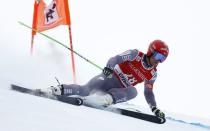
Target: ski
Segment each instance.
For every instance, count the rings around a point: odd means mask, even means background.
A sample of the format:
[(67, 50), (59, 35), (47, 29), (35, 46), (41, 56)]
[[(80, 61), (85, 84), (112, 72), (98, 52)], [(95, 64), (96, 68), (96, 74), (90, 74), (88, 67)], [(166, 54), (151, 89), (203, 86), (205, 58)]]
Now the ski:
[(134, 118), (139, 119), (146, 121), (155, 123), (160, 124), (162, 124), (166, 122), (166, 119), (164, 118), (160, 118), (156, 116), (148, 114), (142, 113), (143, 112), (130, 111), (130, 110), (113, 107), (108, 106), (110, 107), (99, 106), (93, 105), (95, 106), (86, 105), (85, 102), (83, 104), (83, 99), (78, 97), (72, 97), (57, 95), (50, 95), (43, 92), (39, 89), (31, 89), (16, 85), (12, 84), (11, 87), (12, 90), (27, 94), (34, 95), (36, 96), (50, 99), (55, 100), (66, 103), (79, 106), (81, 105), (97, 109), (107, 111), (118, 114)]
[(164, 118), (160, 118), (156, 116), (152, 115), (139, 112), (132, 111), (124, 109), (118, 109), (120, 108), (116, 109), (119, 110), (121, 114), (127, 116), (143, 120), (159, 124), (162, 124), (166, 122), (166, 119)]
[(43, 92), (39, 89), (31, 89), (16, 85), (12, 84), (11, 87), (12, 90), (17, 91), (19, 92), (28, 94), (41, 97), (50, 99), (55, 100), (66, 103), (79, 106), (83, 104), (83, 100), (80, 98), (70, 97), (66, 96), (54, 95), (50, 95)]
[(165, 118), (160, 118), (156, 116), (140, 112), (141, 111), (136, 112), (138, 111), (133, 111), (126, 109), (119, 108), (111, 106), (106, 107), (102, 106), (87, 106), (89, 107), (101, 110), (107, 111), (121, 115), (131, 117), (133, 118), (142, 120), (150, 122), (157, 124), (163, 124), (167, 121), (166, 120)]

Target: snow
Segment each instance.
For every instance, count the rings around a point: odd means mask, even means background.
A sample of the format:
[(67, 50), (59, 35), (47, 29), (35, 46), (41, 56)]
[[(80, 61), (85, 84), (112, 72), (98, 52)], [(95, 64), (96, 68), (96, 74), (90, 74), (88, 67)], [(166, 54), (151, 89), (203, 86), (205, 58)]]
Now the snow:
[[(194, 126), (189, 124), (185, 124), (169, 120), (164, 124), (156, 124), (125, 116), (106, 111), (91, 108), (82, 106), (75, 106), (57, 101), (30, 95), (17, 92), (13, 91), (9, 89), (0, 89), (0, 124), (1, 122), (0, 131), (45, 131), (62, 131), (66, 130), (85, 131), (112, 131), (116, 130), (125, 131), (137, 131), (141, 130), (146, 131), (189, 131), (197, 131), (208, 130), (202, 127)], [(188, 119), (198, 121), (198, 119), (184, 116), (174, 115), (171, 117), (176, 117), (184, 120)], [(122, 104), (117, 107), (134, 107), (139, 110), (137, 107), (129, 104)], [(206, 124), (210, 124), (210, 121), (201, 119), (199, 120)], [(141, 110), (146, 110), (145, 108)]]

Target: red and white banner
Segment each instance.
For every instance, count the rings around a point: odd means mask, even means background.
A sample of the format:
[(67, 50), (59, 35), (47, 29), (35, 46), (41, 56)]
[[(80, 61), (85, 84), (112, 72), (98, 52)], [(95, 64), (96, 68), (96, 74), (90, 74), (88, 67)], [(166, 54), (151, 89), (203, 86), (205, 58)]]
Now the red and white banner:
[[(72, 37), (71, 32), (71, 23), (69, 9), (68, 4), (68, 0), (52, 0), (52, 2), (47, 6), (43, 0), (35, 0), (34, 7), (33, 21), (32, 26), (33, 30), (32, 30), (31, 49), (31, 55), (33, 51), (34, 35), (36, 35), (36, 31), (42, 32), (43, 31), (48, 30), (57, 26), (62, 25), (68, 25), (69, 31), (70, 47), (73, 51)], [(75, 73), (75, 68), (73, 52), (71, 52), (71, 56), (72, 64), (73, 75), (74, 83), (76, 82)]]

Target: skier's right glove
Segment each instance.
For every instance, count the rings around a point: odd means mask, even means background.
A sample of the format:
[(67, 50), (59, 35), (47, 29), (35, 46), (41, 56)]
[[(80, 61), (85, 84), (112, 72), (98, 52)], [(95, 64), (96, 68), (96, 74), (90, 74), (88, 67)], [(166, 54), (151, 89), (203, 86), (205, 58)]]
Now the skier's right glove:
[(154, 114), (158, 117), (161, 118), (165, 118), (165, 115), (161, 110), (154, 106), (152, 106), (151, 109)]
[(114, 71), (113, 72), (113, 68), (109, 67), (104, 67), (103, 72), (104, 75), (108, 78), (112, 78), (112, 75)]

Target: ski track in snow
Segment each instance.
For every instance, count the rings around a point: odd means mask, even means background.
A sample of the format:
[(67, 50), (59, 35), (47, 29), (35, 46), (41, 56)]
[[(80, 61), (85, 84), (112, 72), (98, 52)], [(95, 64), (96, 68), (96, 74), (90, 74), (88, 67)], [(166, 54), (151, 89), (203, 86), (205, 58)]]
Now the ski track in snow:
[[(11, 90), (5, 89), (0, 89), (0, 124), (1, 122), (0, 130), (5, 131), (29, 131), (44, 131), (48, 130), (53, 131), (71, 130), (86, 131), (105, 131), (109, 130), (110, 131), (114, 130), (127, 131), (129, 130), (134, 131), (139, 131), (140, 129), (146, 131), (187, 131), (185, 130), (194, 131), (209, 130), (210, 128), (206, 126), (209, 121), (201, 121), (206, 123), (198, 124), (189, 123), (182, 120), (182, 121), (173, 118), (179, 118), (179, 116), (173, 115), (172, 118), (168, 118), (167, 123), (159, 125), (129, 117), (123, 116), (113, 113), (82, 106), (79, 107), (63, 103), (56, 101), (34, 96), (20, 93)], [(189, 119), (192, 121), (198, 121), (195, 119)]]

